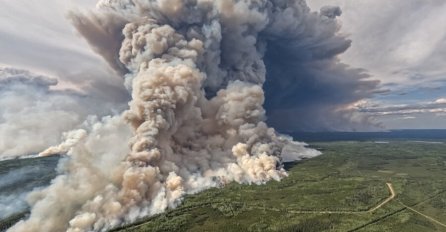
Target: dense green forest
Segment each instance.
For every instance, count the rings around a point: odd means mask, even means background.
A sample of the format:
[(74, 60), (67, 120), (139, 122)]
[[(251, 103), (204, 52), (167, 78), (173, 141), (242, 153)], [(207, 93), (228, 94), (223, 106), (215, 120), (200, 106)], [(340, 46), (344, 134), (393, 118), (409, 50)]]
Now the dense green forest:
[[(446, 144), (438, 143), (393, 141), (389, 143), (361, 142), (339, 142), (315, 143), (311, 145), (322, 151), (323, 156), (288, 165), (289, 177), (279, 182), (270, 182), (265, 185), (247, 185), (231, 184), (221, 189), (213, 189), (194, 195), (188, 196), (179, 208), (151, 218), (146, 218), (123, 228), (118, 228), (114, 231), (285, 231), (301, 232), (324, 231), (400, 231), (409, 232), (446, 231), (446, 226), (441, 224), (446, 221)], [(378, 208), (374, 209), (387, 199), (391, 194), (386, 183), (391, 183), (397, 196)]]
[[(187, 196), (182, 204), (177, 208), (156, 216), (141, 219), (134, 223), (113, 231), (192, 231), (196, 232), (209, 231), (281, 231), (285, 232), (354, 231), (394, 231), (415, 232), (446, 231), (446, 143), (392, 141), (388, 143), (366, 142), (334, 142), (312, 143), (311, 146), (323, 152), (321, 156), (296, 163), (289, 163), (285, 166), (290, 176), (279, 182), (272, 181), (264, 185), (242, 185), (233, 183), (221, 188), (210, 189), (195, 195)], [(0, 230), (5, 229), (21, 218), (26, 217), (26, 213), (14, 215), (0, 222)], [(388, 183), (392, 186), (395, 196), (393, 197)]]

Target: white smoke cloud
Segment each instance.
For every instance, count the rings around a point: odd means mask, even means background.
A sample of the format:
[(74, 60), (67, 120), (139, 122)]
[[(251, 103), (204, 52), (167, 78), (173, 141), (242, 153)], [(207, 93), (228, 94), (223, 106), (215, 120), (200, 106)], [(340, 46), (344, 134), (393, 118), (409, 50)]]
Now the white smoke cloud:
[(25, 70), (4, 67), (0, 67), (0, 158), (12, 157), (33, 154), (43, 150), (52, 145), (60, 144), (61, 140), (61, 134), (77, 127), (81, 127), (82, 123), (86, 120), (89, 114), (102, 115), (110, 114), (122, 107), (113, 102), (105, 101), (101, 98), (100, 93), (94, 96), (74, 90), (60, 90), (54, 89), (58, 83), (57, 79), (35, 74)]
[(82, 129), (78, 129), (80, 130), (75, 130), (67, 132), (66, 131), (63, 135), (64, 139), (63, 142), (56, 146), (54, 146), (50, 147), (43, 151), (38, 154), (40, 156), (48, 156), (60, 154), (65, 154), (81, 140), (87, 136), (87, 132)]
[[(61, 173), (48, 188), (30, 194), (28, 201), (32, 208), (30, 217), (11, 228), (10, 232), (31, 231), (104, 231), (148, 215), (152, 215), (177, 206), (185, 195), (231, 182), (262, 184), (271, 180), (279, 181), (288, 175), (281, 165), (283, 160), (291, 161), (316, 156), (320, 153), (277, 133), (274, 129), (267, 126), (266, 121), (264, 82), (273, 77), (280, 85), (295, 81), (287, 70), (281, 75), (268, 75), (268, 67), (272, 67), (274, 73), (281, 67), (304, 67), (309, 63), (310, 69), (304, 68), (302, 72), (313, 78), (318, 68), (334, 70), (334, 76), (324, 84), (334, 83), (336, 91), (342, 83), (349, 82), (350, 92), (341, 96), (341, 107), (370, 95), (377, 83), (363, 80), (367, 77), (359, 70), (351, 70), (337, 62), (336, 55), (348, 48), (350, 42), (336, 35), (339, 26), (334, 18), (342, 12), (336, 7), (325, 7), (320, 14), (311, 12), (304, 1), (286, 1), (280, 0), (246, 1), (179, 1), (105, 0), (98, 4), (99, 10), (93, 14), (71, 14), (72, 20), (94, 49), (119, 71), (127, 71), (126, 82), (132, 96), (128, 110), (117, 116), (87, 121), (86, 134), (78, 136), (67, 135), (68, 141), (49, 150), (67, 151), (69, 156), (60, 166)], [(106, 37), (106, 44), (121, 44), (118, 51), (112, 46), (114, 53), (106, 52), (99, 43)], [(277, 64), (270, 66), (274, 57), (285, 62), (283, 66)], [(317, 75), (317, 82), (323, 82), (326, 75)], [(287, 52), (279, 56), (288, 46), (295, 54)], [(337, 112), (338, 107), (320, 112)]]
[(70, 95), (67, 95), (50, 90), (50, 87), (56, 85), (58, 81), (46, 77), (32, 74), (26, 71), (6, 68), (0, 70), (0, 135), (0, 157), (11, 156), (24, 155), (45, 149), (49, 145), (59, 143), (60, 134), (65, 131), (72, 129), (82, 121), (81, 116), (76, 112), (74, 112), (76, 108), (80, 108)]

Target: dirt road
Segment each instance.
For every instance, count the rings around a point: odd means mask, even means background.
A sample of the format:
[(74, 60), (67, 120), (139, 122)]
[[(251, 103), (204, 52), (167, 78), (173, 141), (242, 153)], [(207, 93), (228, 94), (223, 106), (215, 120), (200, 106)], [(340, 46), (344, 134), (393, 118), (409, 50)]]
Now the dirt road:
[(367, 211), (368, 212), (373, 212), (380, 208), (384, 205), (388, 203), (390, 201), (396, 196), (395, 192), (391, 183), (386, 183), (387, 186), (391, 195), (385, 200), (381, 203), (373, 208)]
[(435, 219), (418, 211), (413, 208), (406, 205), (400, 202), (400, 204), (407, 208), (408, 209), (420, 215), (433, 222), (446, 228), (446, 224), (442, 223)]

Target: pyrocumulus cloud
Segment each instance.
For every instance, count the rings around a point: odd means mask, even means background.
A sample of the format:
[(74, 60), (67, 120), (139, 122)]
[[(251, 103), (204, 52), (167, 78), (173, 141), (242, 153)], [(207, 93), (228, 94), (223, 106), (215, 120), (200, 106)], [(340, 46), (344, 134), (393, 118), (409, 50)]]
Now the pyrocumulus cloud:
[[(105, 231), (144, 216), (160, 213), (179, 204), (185, 195), (234, 181), (249, 184), (261, 184), (271, 180), (279, 181), (287, 175), (281, 162), (316, 156), (319, 152), (278, 133), (266, 123), (265, 96), (274, 96), (266, 104), (272, 111), (271, 123), (281, 117), (280, 109), (288, 105), (304, 112), (304, 107), (290, 100), (275, 104), (285, 97), (296, 97), (291, 93), (304, 86), (314, 86), (308, 90), (319, 92), (323, 86), (330, 91), (340, 90), (341, 83), (355, 89), (333, 95), (342, 100), (333, 105), (323, 100), (316, 99), (308, 106), (309, 114), (318, 109), (318, 114), (340, 115), (348, 121), (348, 112), (341, 112), (344, 108), (371, 93), (377, 83), (365, 81), (366, 75), (338, 63), (335, 56), (348, 48), (350, 41), (336, 35), (339, 27), (335, 18), (342, 12), (336, 7), (324, 7), (319, 14), (311, 12), (304, 1), (278, 0), (249, 0), (239, 1), (217, 0), (161, 0), (153, 1), (133, 0), (99, 1), (97, 11), (90, 13), (74, 13), (69, 16), (80, 33), (86, 38), (94, 50), (103, 56), (119, 73), (125, 73), (125, 83), (132, 96), (128, 109), (120, 115), (88, 120), (84, 130), (66, 134), (67, 141), (49, 150), (68, 152), (69, 158), (60, 164), (61, 173), (48, 188), (31, 193), (27, 200), (32, 207), (30, 217), (12, 227), (9, 231)], [(284, 121), (289, 123), (308, 119), (308, 114), (301, 114), (300, 118)], [(332, 76), (322, 73), (329, 70)], [(282, 115), (289, 118), (288, 111)]]

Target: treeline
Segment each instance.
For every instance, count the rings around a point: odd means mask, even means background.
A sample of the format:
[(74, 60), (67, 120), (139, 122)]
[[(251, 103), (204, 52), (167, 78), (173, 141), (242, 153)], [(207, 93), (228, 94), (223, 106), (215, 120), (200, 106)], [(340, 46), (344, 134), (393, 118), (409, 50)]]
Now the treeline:
[(6, 231), (7, 229), (11, 227), (16, 223), (27, 216), (29, 212), (28, 211), (24, 211), (26, 212), (17, 213), (10, 216), (2, 220), (0, 220), (0, 232)]

